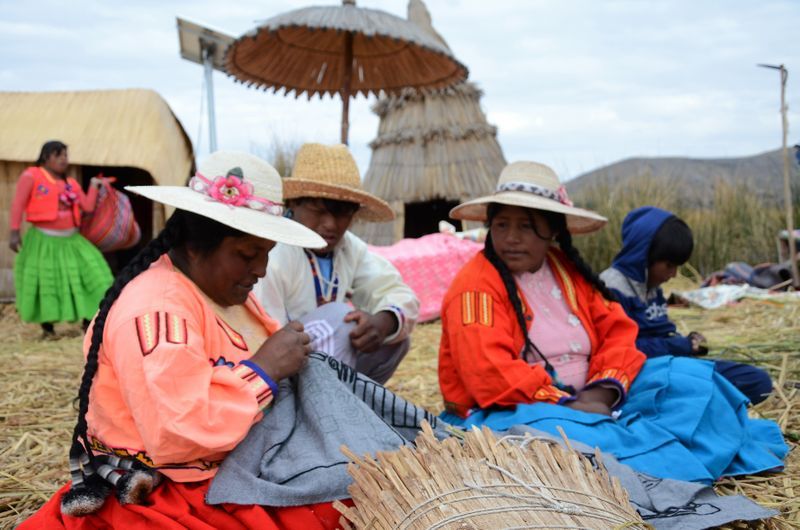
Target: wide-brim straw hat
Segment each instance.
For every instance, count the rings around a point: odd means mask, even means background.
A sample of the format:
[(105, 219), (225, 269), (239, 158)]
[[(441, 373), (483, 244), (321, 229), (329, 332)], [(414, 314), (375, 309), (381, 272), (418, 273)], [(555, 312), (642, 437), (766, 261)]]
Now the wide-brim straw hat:
[(314, 143), (307, 143), (302, 146), (297, 153), (291, 176), (283, 180), (284, 200), (303, 198), (322, 198), (356, 203), (361, 206), (355, 216), (363, 221), (381, 222), (392, 221), (395, 217), (393, 210), (385, 201), (363, 190), (359, 170), (347, 146), (340, 144), (330, 146)]
[(573, 206), (557, 175), (550, 167), (536, 162), (518, 161), (507, 165), (501, 172), (496, 190), (493, 194), (468, 201), (457, 206), (450, 211), (450, 217), (458, 220), (487, 221), (487, 204), (495, 203), (565, 214), (568, 230), (574, 234), (582, 234), (599, 230), (608, 222), (606, 218), (595, 212)]
[(314, 231), (283, 216), (281, 177), (273, 167), (256, 156), (244, 152), (217, 151), (206, 159), (186, 186), (126, 186), (125, 189), (160, 203), (198, 214), (256, 237), (306, 248), (323, 248), (328, 244)]

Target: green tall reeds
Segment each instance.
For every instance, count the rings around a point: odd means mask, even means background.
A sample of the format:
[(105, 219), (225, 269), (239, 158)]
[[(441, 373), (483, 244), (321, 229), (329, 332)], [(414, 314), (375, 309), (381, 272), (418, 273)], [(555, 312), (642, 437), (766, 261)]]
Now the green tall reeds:
[(778, 232), (785, 227), (783, 211), (779, 206), (756, 195), (752, 187), (745, 184), (731, 184), (721, 180), (707, 184), (711, 189), (697, 190), (697, 200), (686, 201), (687, 194), (668, 179), (644, 177), (610, 185), (603, 183), (577, 191), (572, 198), (577, 205), (598, 211), (609, 219), (609, 223), (602, 231), (576, 239), (576, 245), (596, 270), (601, 271), (609, 265), (620, 247), (622, 221), (627, 213), (634, 208), (646, 205), (656, 206), (673, 212), (689, 224), (695, 236), (695, 249), (689, 263), (704, 275), (722, 268), (729, 262), (742, 261), (752, 265), (777, 261), (776, 239)]

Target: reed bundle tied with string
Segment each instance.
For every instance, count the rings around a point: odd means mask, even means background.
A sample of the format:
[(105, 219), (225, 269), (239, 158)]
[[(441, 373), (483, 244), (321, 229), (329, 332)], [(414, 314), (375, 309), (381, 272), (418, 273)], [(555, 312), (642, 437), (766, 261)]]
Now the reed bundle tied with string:
[(404, 447), (394, 452), (379, 453), (376, 460), (368, 456), (362, 459), (343, 448), (343, 452), (353, 461), (347, 468), (354, 481), (349, 488), (355, 507), (336, 502), (335, 506), (343, 515), (341, 522), (343, 528), (381, 530), (457, 529), (461, 530), (541, 528), (554, 529), (651, 529), (630, 505), (627, 493), (615, 478), (611, 478), (597, 456), (596, 465), (576, 451), (566, 450), (550, 440), (519, 436), (506, 436), (498, 440), (488, 428), (467, 432), (462, 442), (453, 436), (441, 442), (436, 439), (429, 425), (424, 423), (422, 432), (416, 441), (416, 449)]

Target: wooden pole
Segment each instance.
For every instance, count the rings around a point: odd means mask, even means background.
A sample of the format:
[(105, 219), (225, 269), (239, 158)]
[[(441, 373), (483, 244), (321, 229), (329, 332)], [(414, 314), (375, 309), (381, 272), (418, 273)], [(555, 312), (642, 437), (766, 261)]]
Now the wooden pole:
[(343, 84), (341, 94), (343, 107), (341, 129), (341, 143), (348, 145), (349, 121), (349, 101), (351, 92), (351, 88), (353, 60), (353, 32), (346, 32), (344, 36), (344, 69)]
[(788, 72), (784, 65), (780, 65), (781, 85), (781, 102), (782, 136), (783, 170), (784, 188), (784, 197), (786, 213), (786, 219), (788, 234), (789, 256), (791, 261), (792, 283), (796, 290), (800, 285), (800, 274), (798, 271), (796, 245), (796, 241), (794, 233), (793, 205), (790, 178), (790, 165), (787, 142), (788, 128), (787, 107), (785, 100), (785, 93), (788, 76)]
[(790, 169), (787, 141), (788, 130), (787, 107), (785, 99), (785, 92), (788, 75), (788, 71), (783, 64), (779, 65), (759, 64), (758, 66), (780, 71), (781, 81), (781, 100), (782, 140), (783, 170), (785, 214), (786, 218), (787, 239), (792, 278), (792, 284), (795, 289), (800, 288), (800, 273), (798, 272), (796, 244), (796, 239), (794, 235), (793, 201), (792, 196), (790, 178)]
[[(343, 61), (343, 82), (340, 94), (342, 99), (343, 108), (342, 112), (341, 133), (341, 143), (348, 146), (349, 126), (349, 101), (351, 92), (353, 53), (353, 32), (345, 32), (344, 38)], [(342, 0), (342, 5), (355, 7), (355, 0)]]

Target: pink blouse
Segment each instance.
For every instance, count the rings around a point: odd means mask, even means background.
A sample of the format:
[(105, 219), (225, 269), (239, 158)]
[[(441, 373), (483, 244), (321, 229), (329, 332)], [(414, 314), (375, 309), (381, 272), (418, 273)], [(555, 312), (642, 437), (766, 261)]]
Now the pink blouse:
[[(556, 279), (546, 260), (541, 268), (535, 273), (526, 272), (515, 276), (519, 287), (534, 316), (533, 322), (529, 330), (529, 338), (547, 358), (556, 371), (561, 381), (565, 384), (574, 386), (578, 391), (586, 385), (591, 349), (590, 340), (578, 317), (570, 310)], [(544, 362), (535, 353), (529, 356), (529, 363), (544, 366)]]

